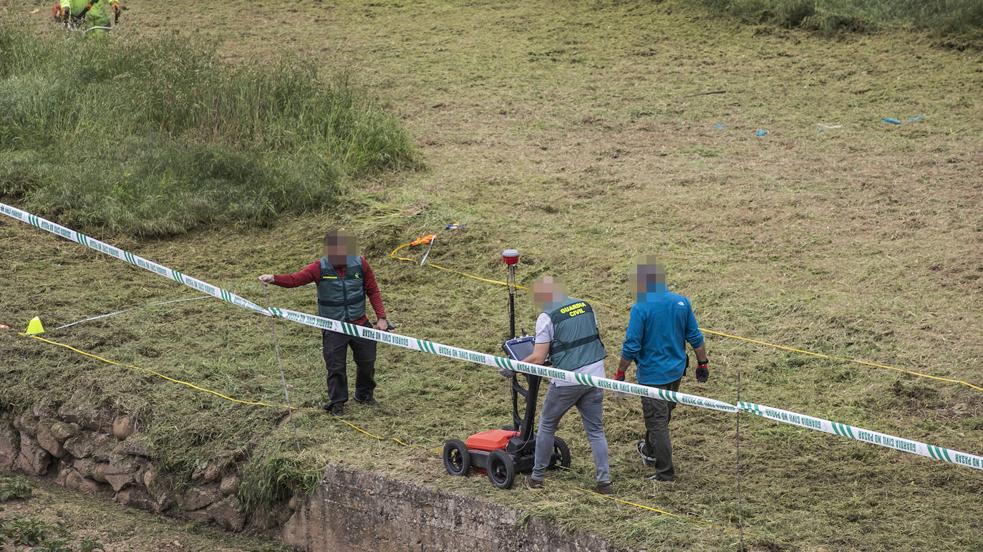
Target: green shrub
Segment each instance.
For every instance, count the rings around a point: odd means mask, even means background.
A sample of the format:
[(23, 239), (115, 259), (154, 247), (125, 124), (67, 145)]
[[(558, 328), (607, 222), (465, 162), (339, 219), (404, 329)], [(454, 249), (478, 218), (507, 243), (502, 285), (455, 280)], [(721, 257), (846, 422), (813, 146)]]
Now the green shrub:
[(212, 49), (178, 38), (129, 39), (113, 36), (85, 37), (74, 33), (43, 37), (0, 24), (0, 163), (0, 197), (14, 198), (31, 210), (54, 215), (67, 224), (147, 235), (177, 234), (206, 224), (268, 224), (283, 212), (295, 213), (334, 205), (344, 192), (346, 180), (379, 171), (396, 170), (416, 166), (416, 158), (408, 138), (396, 119), (371, 101), (365, 92), (342, 76), (324, 82), (311, 67), (291, 60), (272, 60), (267, 64), (233, 67), (220, 62)]
[(237, 494), (245, 511), (252, 512), (286, 500), (295, 493), (309, 493), (315, 488), (322, 475), (321, 470), (312, 470), (285, 441), (271, 439), (258, 447), (252, 453), (250, 462), (246, 464), (242, 473), (242, 480)]
[(15, 545), (36, 546), (40, 544), (46, 540), (52, 528), (37, 518), (21, 518), (3, 523), (3, 535)]
[(12, 500), (24, 500), (32, 497), (32, 487), (28, 481), (19, 477), (0, 477), (0, 502), (4, 502)]

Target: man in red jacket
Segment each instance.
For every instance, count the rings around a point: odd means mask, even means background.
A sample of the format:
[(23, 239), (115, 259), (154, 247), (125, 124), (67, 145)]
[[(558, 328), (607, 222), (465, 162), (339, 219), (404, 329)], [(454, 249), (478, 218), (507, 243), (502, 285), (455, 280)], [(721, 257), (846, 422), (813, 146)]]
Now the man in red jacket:
[[(363, 326), (371, 326), (366, 315), (366, 298), (370, 302), (377, 318), (376, 328), (384, 332), (389, 329), (380, 291), (373, 272), (365, 258), (357, 255), (354, 237), (347, 233), (331, 230), (324, 237), (324, 256), (292, 274), (264, 274), (258, 278), (264, 283), (290, 288), (315, 283), (317, 291), (318, 314), (323, 317)], [(348, 398), (347, 369), (347, 350), (350, 346), (357, 367), (354, 400), (363, 404), (374, 405), (376, 342), (335, 332), (322, 331), (323, 354), (326, 366), (329, 401), (323, 408), (330, 414), (342, 415)]]

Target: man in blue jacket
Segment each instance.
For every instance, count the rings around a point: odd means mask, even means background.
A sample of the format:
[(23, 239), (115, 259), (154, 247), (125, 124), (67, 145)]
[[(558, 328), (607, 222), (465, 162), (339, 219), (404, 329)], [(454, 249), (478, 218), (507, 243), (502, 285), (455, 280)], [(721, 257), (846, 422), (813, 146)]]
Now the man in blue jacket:
[[(709, 363), (704, 345), (704, 340), (687, 297), (668, 291), (663, 267), (650, 258), (646, 263), (638, 265), (634, 271), (636, 302), (632, 307), (616, 379), (624, 381), (626, 371), (634, 361), (637, 368), (636, 378), (639, 384), (677, 391), (688, 364), (685, 345), (689, 342), (697, 358), (696, 378), (698, 382), (706, 382), (709, 376)], [(672, 449), (668, 426), (675, 403), (657, 399), (641, 398), (646, 429), (645, 438), (637, 444), (645, 466), (654, 466), (657, 472), (648, 478), (655, 481), (672, 482), (675, 476), (672, 458)]]

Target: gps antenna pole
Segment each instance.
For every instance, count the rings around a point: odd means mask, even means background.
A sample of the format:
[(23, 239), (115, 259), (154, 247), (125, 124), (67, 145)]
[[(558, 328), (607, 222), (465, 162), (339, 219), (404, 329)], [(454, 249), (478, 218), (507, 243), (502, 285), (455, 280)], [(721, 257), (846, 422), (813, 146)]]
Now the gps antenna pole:
[(502, 259), (507, 268), (507, 282), (509, 294), (509, 339), (513, 339), (516, 337), (515, 320), (515, 305), (516, 283), (515, 275), (516, 273), (516, 266), (519, 261), (519, 252), (514, 249), (505, 249), (502, 254)]

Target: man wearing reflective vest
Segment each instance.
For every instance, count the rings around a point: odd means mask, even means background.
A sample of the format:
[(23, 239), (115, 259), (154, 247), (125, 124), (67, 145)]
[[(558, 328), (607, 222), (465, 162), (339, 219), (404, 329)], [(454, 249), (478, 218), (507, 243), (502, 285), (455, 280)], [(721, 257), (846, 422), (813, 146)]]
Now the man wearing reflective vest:
[[(634, 268), (633, 278), (637, 302), (632, 306), (616, 379), (623, 381), (632, 361), (637, 365), (636, 381), (641, 385), (677, 391), (688, 366), (686, 343), (690, 344), (697, 358), (696, 380), (705, 383), (709, 376), (709, 363), (702, 333), (699, 328), (689, 300), (684, 296), (668, 291), (664, 268), (650, 257)], [(662, 482), (672, 482), (675, 476), (669, 427), (674, 402), (643, 397), (641, 401), (646, 429), (645, 437), (636, 445), (644, 465), (655, 468), (655, 473), (647, 479)]]
[(61, 0), (52, 7), (52, 14), (56, 20), (66, 22), (72, 20), (77, 20), (84, 23), (87, 27), (110, 27), (112, 23), (110, 11), (117, 17), (121, 8), (119, 0)]
[[(290, 288), (316, 283), (319, 316), (363, 326), (371, 327), (366, 314), (366, 298), (370, 303), (377, 318), (376, 328), (385, 332), (389, 327), (379, 288), (372, 270), (365, 258), (357, 255), (354, 237), (344, 232), (329, 231), (324, 238), (324, 256), (293, 274), (265, 274), (258, 278), (264, 283)], [(322, 331), (323, 355), (327, 371), (328, 403), (323, 407), (329, 414), (342, 415), (349, 396), (347, 377), (347, 349), (351, 348), (357, 369), (356, 374), (354, 401), (368, 405), (374, 405), (376, 342), (335, 332)]]
[[(558, 282), (547, 276), (533, 284), (534, 300), (542, 312), (537, 318), (534, 351), (524, 362), (543, 365), (549, 357), (553, 367), (587, 376), (604, 377), (604, 360), (606, 353), (600, 338), (595, 315), (589, 303), (568, 297)], [(543, 488), (545, 475), (554, 449), (554, 436), (562, 416), (575, 405), (578, 410), (591, 448), (596, 471), (597, 491), (606, 494), (611, 493), (611, 480), (609, 470), (608, 447), (603, 426), (603, 392), (599, 388), (554, 380), (548, 387), (541, 412), (536, 439), (534, 468), (525, 485), (534, 489)]]

